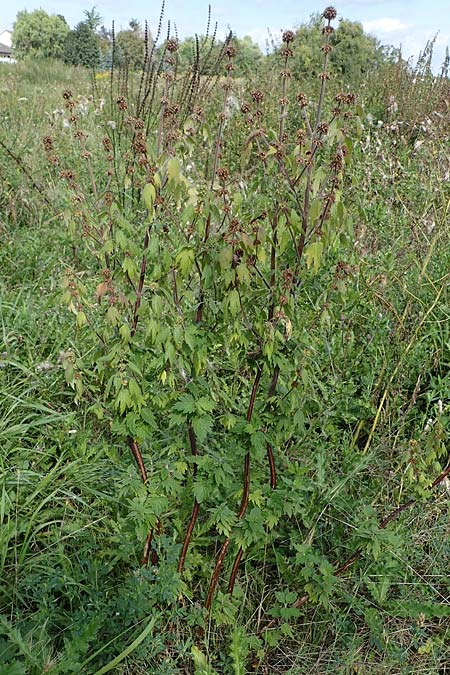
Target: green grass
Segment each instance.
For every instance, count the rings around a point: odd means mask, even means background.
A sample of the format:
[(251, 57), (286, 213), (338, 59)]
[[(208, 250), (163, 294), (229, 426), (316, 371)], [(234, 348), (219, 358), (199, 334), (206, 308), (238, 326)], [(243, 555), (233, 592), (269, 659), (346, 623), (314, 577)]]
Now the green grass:
[[(450, 666), (449, 541), (448, 533), (449, 497), (447, 482), (431, 490), (428, 485), (448, 462), (450, 422), (449, 188), (441, 179), (449, 168), (444, 139), (436, 129), (418, 149), (383, 129), (370, 129), (370, 144), (356, 149), (347, 188), (355, 241), (347, 239), (308, 288), (300, 306), (310, 330), (305, 338), (304, 410), (309, 432), (300, 434), (285, 451), (298, 473), (286, 474), (286, 484), (300, 486), (295, 499), (306, 501), (302, 510), (282, 519), (276, 536), (264, 530), (262, 548), (249, 548), (233, 598), (219, 593), (210, 618), (201, 607), (217, 543), (205, 514), (199, 525), (184, 579), (175, 572), (180, 540), (180, 492), (169, 499), (165, 515), (170, 523), (159, 537), (160, 566), (139, 567), (145, 529), (139, 509), (148, 497), (129, 452), (113, 424), (92, 414), (92, 397), (76, 402), (63, 370), (68, 351), (81, 360), (92, 346), (61, 303), (61, 280), (76, 255), (85, 274), (95, 276), (87, 255), (75, 248), (63, 219), (52, 212), (21, 167), (0, 149), (4, 172), (0, 180), (0, 591), (0, 673), (13, 675), (115, 672), (119, 675), (204, 673), (367, 674), (446, 673)], [(1, 115), (10, 125), (0, 139), (19, 156), (39, 184), (46, 181), (41, 138), (49, 131), (47, 111), (61, 106), (61, 92), (74, 76), (74, 71), (50, 64), (37, 78), (33, 64), (0, 71)], [(179, 441), (165, 429), (142, 443), (156, 479), (171, 459)], [(377, 524), (398, 505), (414, 497), (417, 502), (381, 531)], [(357, 550), (361, 556), (340, 577), (333, 577), (324, 561), (341, 564)], [(77, 72), (76, 93), (89, 94), (89, 79)], [(65, 195), (50, 184), (57, 204), (64, 203)], [(295, 606), (309, 583), (308, 602)], [(329, 582), (328, 593), (314, 595)], [(313, 487), (303, 493), (306, 477)]]

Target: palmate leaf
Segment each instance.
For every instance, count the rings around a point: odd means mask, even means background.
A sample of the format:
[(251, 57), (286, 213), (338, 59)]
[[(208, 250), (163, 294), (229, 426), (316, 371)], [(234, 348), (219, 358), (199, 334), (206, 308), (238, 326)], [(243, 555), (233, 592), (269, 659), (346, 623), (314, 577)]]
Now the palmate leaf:
[(194, 417), (192, 420), (192, 426), (199, 442), (203, 442), (206, 438), (208, 434), (211, 430), (213, 425), (213, 420), (211, 416), (207, 415), (201, 415), (203, 416)]
[(178, 401), (174, 404), (173, 408), (178, 412), (188, 414), (196, 412), (196, 402), (193, 396), (189, 394), (183, 394)]

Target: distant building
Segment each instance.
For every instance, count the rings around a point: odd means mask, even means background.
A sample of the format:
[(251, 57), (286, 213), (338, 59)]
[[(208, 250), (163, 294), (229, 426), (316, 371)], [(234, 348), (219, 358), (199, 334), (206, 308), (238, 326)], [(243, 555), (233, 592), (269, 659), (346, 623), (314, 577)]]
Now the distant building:
[(12, 32), (8, 30), (5, 30), (0, 33), (0, 61), (9, 62), (7, 61), (14, 62), (16, 61), (12, 58)]

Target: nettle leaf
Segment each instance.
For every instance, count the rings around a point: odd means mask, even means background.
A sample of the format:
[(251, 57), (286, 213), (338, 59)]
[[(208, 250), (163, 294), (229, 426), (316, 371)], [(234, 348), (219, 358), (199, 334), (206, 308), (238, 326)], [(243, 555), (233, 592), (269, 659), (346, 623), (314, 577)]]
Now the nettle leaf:
[(231, 245), (226, 247), (222, 248), (220, 252), (218, 257), (220, 266), (222, 270), (229, 269), (231, 265), (233, 254)]
[(142, 193), (142, 198), (146, 207), (149, 212), (152, 211), (154, 202), (156, 197), (156, 190), (153, 184), (147, 183), (144, 187)]
[(119, 312), (115, 306), (111, 305), (108, 309), (106, 314), (106, 318), (109, 323), (113, 326), (116, 326), (120, 320), (120, 316)]
[(76, 322), (78, 327), (80, 328), (84, 326), (87, 322), (87, 318), (84, 312), (83, 311), (79, 311), (76, 315)]
[(213, 420), (211, 416), (207, 415), (195, 417), (192, 420), (192, 426), (199, 442), (203, 442), (212, 429), (213, 424)]
[(197, 409), (200, 413), (203, 412), (211, 412), (215, 407), (215, 402), (211, 399), (207, 397), (203, 396), (196, 401), (196, 405)]
[(233, 316), (235, 316), (238, 314), (240, 307), (240, 300), (238, 290), (234, 289), (227, 295), (227, 303), (230, 311)]
[(180, 166), (178, 161), (175, 157), (171, 157), (168, 161), (167, 166), (167, 170), (168, 180), (171, 182), (178, 183), (180, 180)]
[(216, 528), (220, 535), (221, 534), (227, 536), (229, 535), (232, 528), (235, 524), (236, 520), (235, 514), (226, 504), (222, 504), (210, 510), (212, 521)]
[(211, 487), (204, 483), (198, 481), (193, 484), (192, 491), (194, 496), (200, 505), (204, 501), (207, 496), (211, 491)]
[(314, 275), (318, 272), (320, 265), (323, 249), (323, 243), (320, 241), (315, 241), (307, 246), (304, 250), (304, 256), (305, 256), (308, 269), (312, 268)]
[(177, 254), (176, 259), (176, 263), (182, 275), (186, 275), (192, 267), (195, 261), (195, 254), (194, 249), (185, 247)]
[(174, 409), (182, 413), (189, 414), (196, 412), (197, 409), (196, 402), (193, 396), (189, 394), (183, 394), (180, 398), (174, 405)]

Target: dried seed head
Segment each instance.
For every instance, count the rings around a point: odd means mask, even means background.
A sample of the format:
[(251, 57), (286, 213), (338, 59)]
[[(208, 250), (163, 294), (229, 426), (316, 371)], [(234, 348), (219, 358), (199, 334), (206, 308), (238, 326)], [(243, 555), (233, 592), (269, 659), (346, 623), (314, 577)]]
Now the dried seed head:
[(282, 37), (282, 41), (287, 44), (289, 44), (293, 42), (295, 38), (295, 35), (293, 31), (289, 30), (285, 31), (284, 30)]
[(178, 39), (172, 38), (167, 41), (166, 46), (167, 50), (171, 53), (177, 52), (179, 47)]
[(294, 53), (291, 47), (285, 47), (283, 48), (282, 48), (280, 53), (283, 58), (287, 59), (292, 57)]
[(328, 80), (330, 80), (330, 74), (326, 72), (321, 72), (320, 74), (319, 72), (318, 78), (323, 81)]
[(317, 128), (317, 132), (322, 135), (326, 135), (328, 132), (328, 124), (325, 122), (323, 122), (319, 124)]
[(117, 103), (119, 110), (123, 111), (127, 109), (128, 108), (128, 104), (126, 98), (122, 96), (119, 96), (117, 99), (116, 103)]
[(63, 91), (63, 97), (66, 101), (67, 100), (71, 99), (73, 95), (71, 90), (67, 89)]
[(324, 10), (323, 15), (324, 18), (330, 21), (336, 18), (337, 14), (336, 10), (333, 6), (329, 6)]
[(110, 152), (111, 152), (113, 148), (111, 140), (107, 137), (104, 137), (102, 140), (102, 144), (105, 151)]
[(262, 102), (264, 98), (264, 95), (262, 91), (260, 90), (256, 90), (251, 93), (252, 100), (257, 103)]
[(225, 50), (225, 55), (229, 58), (234, 58), (237, 52), (237, 51), (234, 45), (228, 45)]
[(297, 96), (297, 101), (301, 107), (306, 107), (308, 104), (308, 100), (306, 95), (302, 92), (300, 92)]
[(297, 143), (298, 145), (302, 145), (305, 142), (306, 138), (306, 131), (303, 129), (299, 129), (296, 134)]
[(75, 175), (73, 171), (71, 170), (64, 170), (60, 172), (60, 177), (66, 180), (73, 181), (75, 177)]
[(334, 28), (332, 26), (328, 25), (322, 29), (322, 34), (326, 35), (330, 35), (334, 32)]
[(250, 104), (249, 104), (246, 102), (244, 102), (241, 106), (240, 110), (241, 110), (242, 113), (246, 114), (250, 112), (251, 108)]
[(219, 179), (221, 182), (225, 182), (229, 177), (229, 173), (228, 169), (224, 168), (219, 168), (217, 171), (217, 175)]
[(52, 137), (48, 136), (45, 136), (43, 139), (43, 143), (45, 151), (48, 152), (52, 151), (54, 148), (53, 140)]

